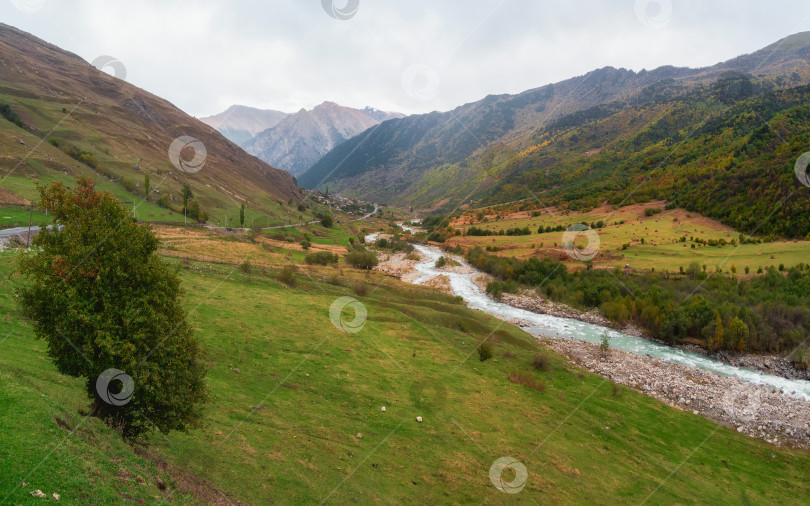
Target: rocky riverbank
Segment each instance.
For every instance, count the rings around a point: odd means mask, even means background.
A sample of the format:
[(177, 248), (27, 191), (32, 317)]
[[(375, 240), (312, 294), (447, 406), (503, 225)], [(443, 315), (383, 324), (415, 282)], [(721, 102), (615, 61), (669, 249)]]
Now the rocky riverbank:
[(660, 400), (676, 408), (696, 414), (733, 428), (739, 432), (761, 439), (773, 444), (810, 448), (810, 402), (769, 387), (760, 386), (732, 377), (721, 376), (711, 372), (683, 366), (667, 361), (613, 349), (606, 353), (602, 352), (599, 345), (575, 340), (543, 338), (542, 342), (555, 351), (569, 358), (575, 363), (591, 372)]
[[(614, 329), (631, 336), (644, 338), (659, 342), (651, 337), (641, 328), (631, 324), (622, 326), (617, 325), (601, 315), (598, 310), (594, 309), (584, 312), (563, 304), (552, 302), (540, 296), (533, 291), (528, 290), (518, 294), (504, 293), (499, 301), (511, 306), (537, 313), (573, 319)], [(724, 362), (734, 366), (746, 368), (790, 379), (810, 380), (810, 370), (800, 370), (795, 368), (789, 360), (776, 356), (735, 353), (723, 351), (708, 354), (706, 349), (693, 344), (679, 345), (674, 345), (667, 343), (660, 343), (673, 347), (708, 356), (716, 360)], [(485, 292), (487, 283), (493, 278), (485, 275), (480, 275), (473, 279), (481, 290)]]

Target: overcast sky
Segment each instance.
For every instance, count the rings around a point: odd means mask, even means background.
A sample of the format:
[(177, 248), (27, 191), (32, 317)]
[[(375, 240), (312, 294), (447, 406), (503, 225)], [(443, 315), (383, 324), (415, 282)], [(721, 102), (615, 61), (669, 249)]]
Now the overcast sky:
[(608, 66), (640, 70), (666, 65), (706, 66), (754, 51), (792, 33), (810, 30), (810, 1), (631, 0), (557, 1), (524, 0), (163, 0), (0, 0), (0, 19), (92, 61), (103, 55), (113, 56), (125, 65), (127, 81), (169, 100), (188, 113), (200, 117), (222, 111), (233, 103), (291, 112), (329, 100), (352, 107), (370, 106), (407, 113), (447, 110), (490, 94), (515, 93)]

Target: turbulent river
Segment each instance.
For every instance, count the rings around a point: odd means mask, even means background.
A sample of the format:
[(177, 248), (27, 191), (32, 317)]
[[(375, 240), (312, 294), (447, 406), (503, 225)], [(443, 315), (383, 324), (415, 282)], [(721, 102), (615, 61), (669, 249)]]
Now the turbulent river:
[(421, 275), (412, 283), (421, 284), (438, 275), (446, 276), (455, 295), (461, 296), (471, 308), (483, 311), (500, 319), (516, 323), (527, 332), (536, 337), (572, 338), (594, 343), (600, 343), (604, 332), (609, 333), (611, 347), (643, 356), (651, 356), (690, 367), (701, 368), (724, 376), (734, 376), (751, 383), (778, 389), (800, 398), (810, 401), (810, 381), (789, 379), (731, 365), (700, 354), (674, 348), (645, 339), (627, 335), (612, 329), (572, 319), (536, 313), (507, 305), (493, 300), (476, 285), (472, 279), (475, 274), (463, 274), (439, 271), (435, 266), (436, 260), (444, 254), (439, 248), (431, 246), (415, 245), (416, 249), (423, 255), (424, 260), (416, 264), (415, 268)]

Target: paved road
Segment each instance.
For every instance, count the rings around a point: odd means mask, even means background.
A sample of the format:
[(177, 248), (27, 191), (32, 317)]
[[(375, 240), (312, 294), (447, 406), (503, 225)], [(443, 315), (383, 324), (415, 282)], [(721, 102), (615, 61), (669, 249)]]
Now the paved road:
[(375, 204), (375, 207), (373, 211), (360, 218), (354, 219), (355, 220), (350, 220), (350, 222), (360, 221), (368, 218), (374, 214), (378, 211), (379, 207)]
[[(0, 237), (7, 236), (13, 236), (25, 233), (29, 231), (29, 227), (17, 227), (15, 228), (4, 229), (0, 230)], [(37, 231), (41, 228), (38, 226), (31, 226), (30, 231), (33, 232)]]

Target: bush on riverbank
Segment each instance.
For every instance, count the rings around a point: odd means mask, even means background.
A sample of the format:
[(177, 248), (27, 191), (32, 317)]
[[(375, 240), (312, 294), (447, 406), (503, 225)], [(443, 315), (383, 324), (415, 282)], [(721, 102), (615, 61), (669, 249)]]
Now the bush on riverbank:
[(605, 317), (618, 324), (633, 323), (649, 331), (652, 336), (670, 343), (699, 342), (710, 348), (737, 351), (790, 352), (804, 341), (810, 328), (810, 273), (806, 264), (791, 268), (785, 275), (773, 268), (756, 277), (740, 280), (734, 274), (716, 273), (710, 276), (704, 275), (671, 277), (665, 273), (634, 275), (618, 270), (585, 270), (569, 273), (564, 264), (548, 259), (531, 258), (525, 261), (489, 255), (479, 248), (468, 252), (467, 259), (473, 266), (499, 278), (487, 285), (487, 292), (499, 298), (504, 292), (517, 292), (519, 285), (537, 288), (548, 299), (582, 309), (598, 308)]

